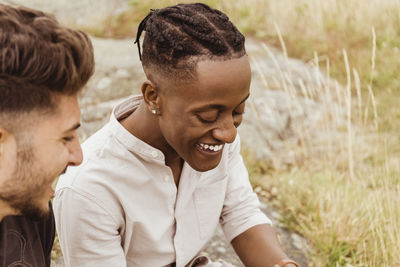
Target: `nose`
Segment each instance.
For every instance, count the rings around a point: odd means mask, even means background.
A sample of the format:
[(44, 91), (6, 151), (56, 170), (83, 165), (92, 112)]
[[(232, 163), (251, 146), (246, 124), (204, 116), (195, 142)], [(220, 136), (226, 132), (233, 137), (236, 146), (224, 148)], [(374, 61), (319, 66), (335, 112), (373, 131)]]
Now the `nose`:
[(79, 142), (78, 138), (75, 138), (73, 142), (71, 142), (69, 150), (69, 158), (68, 165), (71, 166), (77, 166), (81, 164), (83, 160), (83, 156), (81, 146)]
[(212, 133), (214, 138), (221, 142), (226, 143), (231, 143), (235, 140), (237, 132), (237, 129), (234, 122), (233, 117), (228, 115), (221, 122), (213, 131)]

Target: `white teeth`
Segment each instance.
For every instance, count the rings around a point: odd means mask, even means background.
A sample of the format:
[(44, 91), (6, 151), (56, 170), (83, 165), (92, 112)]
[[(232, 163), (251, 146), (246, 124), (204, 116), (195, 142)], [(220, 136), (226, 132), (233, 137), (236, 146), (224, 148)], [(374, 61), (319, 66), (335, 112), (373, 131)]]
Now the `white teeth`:
[(200, 144), (201, 148), (210, 150), (216, 152), (222, 149), (223, 147), (223, 145), (214, 145)]

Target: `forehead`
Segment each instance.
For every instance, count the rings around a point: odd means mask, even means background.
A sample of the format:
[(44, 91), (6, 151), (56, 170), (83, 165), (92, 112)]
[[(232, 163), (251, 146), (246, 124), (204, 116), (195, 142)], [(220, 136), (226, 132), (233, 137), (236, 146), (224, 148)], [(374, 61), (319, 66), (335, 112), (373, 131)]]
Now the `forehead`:
[(251, 78), (251, 72), (249, 63), (247, 55), (242, 57), (228, 60), (210, 60), (202, 61), (198, 62), (196, 70), (196, 74), (198, 85), (200, 86), (213, 88), (218, 87), (236, 87), (236, 85), (240, 86), (249, 85)]
[(239, 58), (226, 60), (205, 60), (197, 62), (196, 71), (196, 76), (194, 80), (186, 81), (176, 81), (170, 80), (168, 87), (170, 88), (169, 93), (190, 102), (208, 101), (224, 98), (231, 100), (232, 95), (242, 99), (248, 95), (251, 79), (251, 71), (247, 56), (248, 55)]
[(59, 135), (73, 126), (80, 121), (80, 111), (77, 94), (72, 96), (59, 96), (54, 100), (56, 109), (43, 113), (39, 112), (35, 112), (32, 116), (32, 123), (33, 121), (32, 129), (37, 133), (42, 136), (54, 136)]

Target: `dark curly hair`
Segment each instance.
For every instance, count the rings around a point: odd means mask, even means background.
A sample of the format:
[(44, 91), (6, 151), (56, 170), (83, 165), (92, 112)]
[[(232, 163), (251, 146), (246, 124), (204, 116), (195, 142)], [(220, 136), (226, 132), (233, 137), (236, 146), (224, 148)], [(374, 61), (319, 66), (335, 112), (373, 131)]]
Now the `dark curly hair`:
[(54, 96), (61, 95), (73, 95), (80, 91), (94, 72), (94, 59), (92, 45), (86, 33), (69, 29), (59, 24), (52, 16), (43, 12), (23, 7), (16, 8), (0, 3), (0, 116), (4, 118), (9, 118), (11, 113), (16, 114), (30, 112), (34, 110), (47, 110), (55, 107)]
[[(136, 41), (138, 43), (139, 53), (145, 72), (150, 66), (168, 75), (174, 74), (180, 76), (195, 75), (194, 71), (196, 64), (199, 60), (207, 59), (224, 60), (241, 57), (246, 54), (244, 43), (245, 38), (232, 23), (226, 15), (220, 11), (201, 3), (193, 4), (181, 4), (151, 11), (142, 21), (139, 26)], [(142, 31), (146, 32), (143, 43), (143, 53), (141, 54), (139, 41)]]

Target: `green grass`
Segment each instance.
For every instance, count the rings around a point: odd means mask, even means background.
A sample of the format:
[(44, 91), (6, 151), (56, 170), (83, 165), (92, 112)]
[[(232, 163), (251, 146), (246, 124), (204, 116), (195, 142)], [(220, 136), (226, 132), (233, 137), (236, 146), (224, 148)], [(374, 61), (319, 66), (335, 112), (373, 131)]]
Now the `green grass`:
[(295, 168), (288, 172), (274, 171), (262, 174), (254, 160), (246, 156), (247, 161), (254, 185), (261, 185), (266, 191), (269, 202), (283, 214), (282, 221), (286, 227), (301, 234), (306, 238), (313, 249), (311, 254), (312, 266), (348, 266), (390, 266), (399, 260), (398, 253), (400, 246), (400, 223), (398, 219), (400, 215), (399, 206), (400, 202), (399, 191), (399, 177), (398, 169), (389, 169), (389, 173), (382, 169), (368, 170), (358, 173), (355, 181), (350, 181), (349, 177), (329, 166), (321, 166), (320, 170), (309, 170), (305, 167)]

